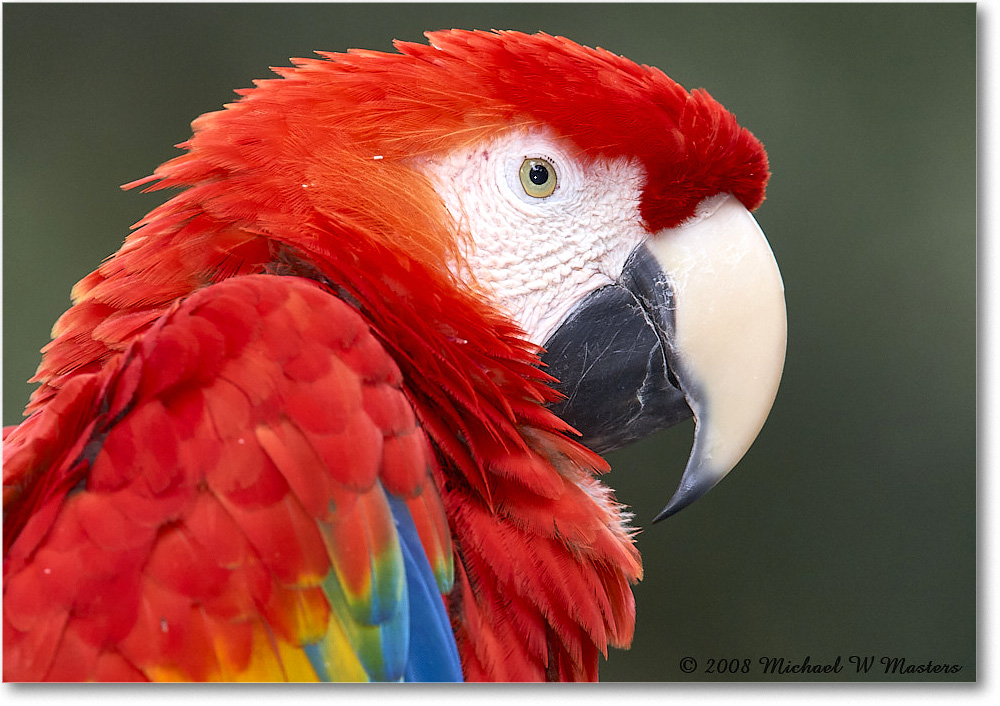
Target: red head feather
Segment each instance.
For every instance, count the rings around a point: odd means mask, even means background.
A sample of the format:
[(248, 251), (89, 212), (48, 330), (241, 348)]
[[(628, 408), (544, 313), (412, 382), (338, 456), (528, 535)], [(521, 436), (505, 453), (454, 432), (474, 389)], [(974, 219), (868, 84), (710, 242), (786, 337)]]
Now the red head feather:
[(688, 92), (658, 69), (633, 62), (605, 50), (586, 48), (561, 37), (510, 32), (428, 32), (431, 46), (397, 42), (397, 48), (405, 54), (448, 70), (461, 87), (437, 85), (469, 102), (456, 108), (462, 115), (482, 115), (487, 121), (501, 116), (507, 125), (524, 122), (545, 124), (574, 141), (586, 154), (608, 158), (625, 157), (638, 159), (648, 172), (640, 211), (650, 231), (673, 226), (693, 214), (696, 205), (702, 198), (726, 191), (736, 195), (751, 211), (761, 204), (769, 174), (766, 155), (759, 141), (704, 90)]
[[(224, 112), (208, 114), (194, 123), (196, 136), (188, 145), (204, 159), (213, 153), (217, 174), (256, 167), (255, 192), (269, 182), (276, 192), (273, 201), (255, 203), (246, 212), (257, 221), (308, 215), (311, 210), (327, 208), (362, 218), (374, 213), (389, 221), (373, 224), (375, 233), (411, 231), (415, 214), (425, 213), (429, 188), (405, 169), (391, 166), (419, 154), (446, 151), (520, 125), (546, 125), (570, 139), (589, 157), (638, 159), (648, 173), (640, 210), (650, 231), (672, 226), (690, 216), (699, 200), (720, 192), (732, 192), (752, 211), (763, 201), (768, 172), (766, 155), (760, 143), (705, 91), (689, 92), (658, 70), (599, 49), (586, 48), (560, 37), (509, 32), (490, 33), (453, 30), (429, 33), (430, 45), (396, 42), (401, 55), (355, 50), (345, 54), (320, 53), (326, 60), (295, 59), (296, 69), (275, 69), (285, 80), (258, 82), (258, 88), (241, 92), (245, 98)], [(453, 233), (440, 233), (438, 212), (419, 224), (424, 239), (434, 232), (434, 248), (453, 254)], [(181, 157), (159, 171), (160, 187), (184, 184), (193, 176)], [(263, 184), (260, 172), (273, 169)], [(384, 188), (402, 178), (398, 188)]]

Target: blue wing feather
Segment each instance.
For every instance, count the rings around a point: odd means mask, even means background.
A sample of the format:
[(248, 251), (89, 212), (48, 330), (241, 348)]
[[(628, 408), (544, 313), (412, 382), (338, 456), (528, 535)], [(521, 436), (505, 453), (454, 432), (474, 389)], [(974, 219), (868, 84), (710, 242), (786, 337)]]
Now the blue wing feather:
[(463, 681), (461, 665), (451, 625), (436, 580), (405, 502), (390, 496), (389, 502), (395, 521), (404, 560), (410, 617), (409, 644), (404, 679), (408, 681), (426, 682)]

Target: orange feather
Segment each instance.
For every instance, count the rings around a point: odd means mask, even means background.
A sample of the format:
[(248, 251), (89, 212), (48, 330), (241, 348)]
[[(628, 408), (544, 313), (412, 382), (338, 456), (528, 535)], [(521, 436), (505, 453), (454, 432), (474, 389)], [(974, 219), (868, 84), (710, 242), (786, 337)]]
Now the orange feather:
[[(400, 553), (385, 493), (404, 498), (445, 598), (467, 679), (596, 679), (599, 653), (632, 640), (634, 605), (629, 585), (642, 575), (625, 514), (595, 477), (607, 464), (565, 435), (572, 430), (543, 407), (557, 397), (523, 333), (470, 282), (461, 282), (463, 238), (427, 179), (411, 167), (413, 158), (443, 152), (523, 126), (543, 123), (577, 145), (585, 159), (636, 157), (649, 173), (640, 210), (650, 231), (682, 221), (703, 196), (728, 190), (752, 208), (762, 200), (768, 165), (760, 144), (704, 92), (688, 92), (657, 70), (549, 35), (450, 31), (429, 34), (431, 46), (397, 42), (398, 54), (358, 51), (296, 60), (222, 110), (196, 119), (184, 153), (128, 187), (182, 190), (143, 219), (119, 251), (73, 289), (74, 305), (57, 321), (37, 374), (27, 422), (4, 437), (4, 678), (356, 678), (366, 666), (384, 677), (393, 657), (366, 652), (393, 625)], [(304, 643), (317, 638), (346, 651), (317, 672)]]

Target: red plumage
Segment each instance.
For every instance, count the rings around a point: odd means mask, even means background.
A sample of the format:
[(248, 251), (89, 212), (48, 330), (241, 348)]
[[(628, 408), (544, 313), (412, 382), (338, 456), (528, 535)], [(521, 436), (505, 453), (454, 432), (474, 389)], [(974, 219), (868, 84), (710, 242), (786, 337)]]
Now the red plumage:
[(74, 287), (74, 305), (57, 323), (38, 372), (28, 420), (6, 436), (4, 448), (4, 678), (300, 678), (308, 662), (288, 651), (326, 631), (333, 608), (318, 586), (330, 569), (341, 579), (351, 611), (380, 609), (351, 596), (394, 581), (379, 560), (393, 536), (384, 493), (405, 499), (432, 567), (456, 574), (446, 600), (467, 679), (595, 679), (599, 653), (631, 641), (635, 611), (629, 585), (641, 576), (639, 559), (613, 497), (593, 476), (606, 468), (604, 461), (566, 436), (567, 426), (542, 406), (556, 397), (532, 347), (512, 322), (454, 276), (448, 264), (462, 259), (459, 236), (430, 183), (407, 164), (413, 156), (440, 153), (519, 125), (546, 123), (592, 158), (636, 157), (647, 170), (641, 212), (650, 231), (681, 222), (704, 196), (728, 190), (753, 209), (762, 200), (768, 165), (758, 142), (704, 92), (687, 92), (656, 69), (546, 35), (455, 32), (430, 33), (431, 46), (397, 42), (398, 55), (359, 51), (298, 60), (220, 111), (199, 117), (183, 154), (132, 185), (184, 189), (145, 218), (118, 253)]

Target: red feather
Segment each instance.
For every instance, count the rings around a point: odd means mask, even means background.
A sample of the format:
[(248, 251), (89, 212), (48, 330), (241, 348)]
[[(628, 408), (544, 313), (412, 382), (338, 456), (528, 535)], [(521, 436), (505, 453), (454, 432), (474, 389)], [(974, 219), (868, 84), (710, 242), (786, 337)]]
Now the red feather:
[[(183, 190), (144, 218), (119, 252), (74, 287), (74, 306), (58, 320), (38, 371), (28, 420), (4, 437), (4, 678), (305, 678), (313, 673), (300, 645), (324, 631), (340, 599), (317, 585), (332, 565), (355, 613), (382, 610), (363, 596), (365, 590), (392, 594), (394, 532), (384, 493), (404, 497), (446, 598), (467, 679), (596, 679), (599, 652), (631, 641), (635, 612), (629, 584), (642, 574), (620, 507), (595, 477), (607, 464), (566, 436), (569, 428), (542, 406), (555, 397), (533, 347), (509, 319), (451, 273), (464, 251), (455, 227), (428, 180), (410, 167), (413, 159), (541, 122), (576, 144), (587, 159), (633, 157), (647, 170), (640, 211), (651, 232), (684, 220), (702, 197), (729, 190), (752, 209), (762, 201), (768, 166), (761, 145), (704, 91), (688, 92), (657, 70), (549, 35), (449, 31), (429, 34), (431, 46), (397, 42), (398, 55), (360, 51), (296, 60), (222, 110), (199, 117), (181, 155), (131, 185)], [(330, 635), (361, 635), (360, 629), (333, 626)]]

